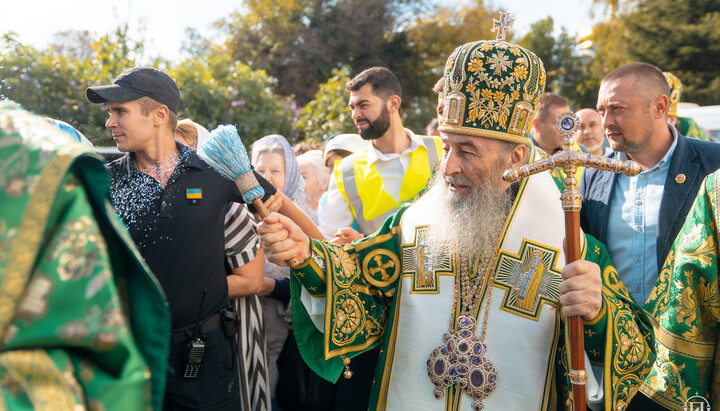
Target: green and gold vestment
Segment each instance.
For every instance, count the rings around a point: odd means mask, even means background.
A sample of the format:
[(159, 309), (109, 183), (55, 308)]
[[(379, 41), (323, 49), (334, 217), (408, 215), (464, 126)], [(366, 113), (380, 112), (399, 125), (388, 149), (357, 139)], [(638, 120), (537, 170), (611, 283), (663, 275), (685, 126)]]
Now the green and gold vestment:
[[(429, 215), (434, 211), (430, 191), (411, 206), (406, 206), (389, 218), (377, 233), (351, 245), (339, 246), (323, 241), (312, 241), (312, 257), (293, 270), (292, 289), (294, 330), (302, 356), (314, 371), (330, 381), (336, 381), (343, 369), (343, 357), (349, 358), (378, 344), (382, 346), (370, 403), (370, 409), (424, 409), (469, 410), (471, 401), (455, 385), (447, 389), (442, 400), (433, 396), (433, 385), (427, 375), (426, 362), (432, 350), (442, 343), (442, 337), (460, 310), (451, 311), (458, 265), (455, 255), (433, 256), (422, 245)], [(566, 325), (557, 301), (564, 255), (561, 249), (563, 220), (557, 186), (548, 172), (526, 179), (521, 185), (500, 241), (485, 278), (495, 273), (487, 330), (487, 356), (497, 369), (498, 379), (495, 391), (483, 401), (486, 409), (566, 409), (571, 407), (567, 374)], [(601, 410), (622, 409), (636, 392), (654, 359), (651, 328), (646, 315), (633, 301), (619, 280), (602, 244), (588, 236), (583, 239), (584, 258), (600, 265), (603, 281), (603, 308), (595, 321), (585, 323), (585, 343), (590, 380), (587, 386), (588, 400)], [(489, 288), (483, 285), (481, 304), (476, 313), (478, 336), (485, 320), (483, 315)], [(528, 269), (535, 254), (542, 263)], [(477, 279), (478, 262), (470, 270)], [(523, 273), (531, 276), (523, 281)]]
[(107, 175), (101, 159), (43, 120), (7, 100), (0, 105), (0, 268), (0, 409), (75, 410), (135, 410), (161, 408), (165, 381), (170, 329), (169, 312), (161, 288), (142, 261), (125, 229), (110, 205)]
[(687, 217), (682, 229), (669, 253), (645, 308), (653, 320), (657, 356), (654, 366), (641, 388), (643, 392), (657, 402), (670, 409), (683, 410), (687, 400), (697, 394), (710, 401), (712, 409), (720, 409), (720, 354), (718, 340), (720, 329), (720, 293), (718, 289), (718, 259), (720, 251), (718, 245), (718, 218), (720, 214), (720, 171), (707, 176)]

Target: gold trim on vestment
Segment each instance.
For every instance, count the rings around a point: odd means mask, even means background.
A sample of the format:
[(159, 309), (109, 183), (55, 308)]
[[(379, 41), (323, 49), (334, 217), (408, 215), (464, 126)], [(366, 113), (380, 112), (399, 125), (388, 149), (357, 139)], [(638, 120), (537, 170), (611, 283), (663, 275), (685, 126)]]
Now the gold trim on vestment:
[(653, 316), (648, 316), (652, 323), (656, 341), (666, 347), (670, 352), (697, 360), (712, 360), (714, 356), (715, 343), (709, 342), (704, 342), (692, 341), (670, 332), (662, 327)]
[(391, 327), (387, 345), (385, 361), (383, 365), (383, 371), (381, 383), (378, 392), (378, 410), (385, 410), (387, 406), (387, 400), (389, 384), (392, 374), (392, 364), (394, 364), (394, 357), (396, 341), (397, 337), (399, 312), (401, 304), (402, 293), (398, 292), (396, 297), (393, 303), (395, 307), (393, 317), (393, 326)]
[[(338, 290), (334, 281), (326, 281), (326, 291), (325, 328), (323, 335), (324, 343), (324, 354), (326, 360), (335, 357), (349, 353), (353, 353), (361, 351), (369, 347), (382, 338), (383, 332), (368, 338), (363, 344), (331, 350), (329, 349), (335, 325), (333, 318), (336, 299), (337, 294), (343, 290)], [(333, 261), (326, 250), (322, 250), (323, 252), (325, 261)], [(326, 268), (331, 275), (334, 268), (328, 265)], [(317, 265), (313, 258), (311, 264)]]
[(354, 245), (356, 252), (377, 244), (388, 240), (392, 238), (395, 234), (399, 233), (400, 228), (398, 224), (398, 226), (392, 227), (388, 233), (380, 235), (373, 237)]
[(527, 137), (516, 136), (508, 133), (489, 130), (484, 130), (470, 127), (454, 126), (446, 123), (439, 127), (439, 131), (481, 137), (504, 141), (531, 146), (532, 144), (529, 138)]
[(38, 349), (32, 350), (13, 350), (0, 353), (0, 362), (9, 373), (20, 385), (26, 393), (34, 409), (43, 411), (66, 410), (74, 410), (76, 405), (75, 397), (68, 384), (49, 355), (44, 350)]
[(587, 321), (589, 320), (583, 320), (584, 325), (587, 326), (591, 326), (597, 324), (600, 320), (604, 318), (607, 312), (607, 306), (604, 301), (604, 299), (602, 299), (602, 305), (601, 309), (594, 319)]
[(59, 152), (48, 162), (46, 167), (40, 175), (29, 199), (19, 227), (18, 234), (10, 246), (10, 259), (0, 285), (0, 341), (4, 340), (5, 333), (16, 312), (16, 308), (32, 273), (44, 237), (44, 233), (60, 184), (76, 157), (66, 153)]
[(376, 288), (372, 288), (358, 284), (352, 284), (350, 287), (351, 292), (360, 293), (377, 297), (382, 297), (386, 296), (391, 298), (394, 293), (394, 290), (390, 292), (386, 295)]

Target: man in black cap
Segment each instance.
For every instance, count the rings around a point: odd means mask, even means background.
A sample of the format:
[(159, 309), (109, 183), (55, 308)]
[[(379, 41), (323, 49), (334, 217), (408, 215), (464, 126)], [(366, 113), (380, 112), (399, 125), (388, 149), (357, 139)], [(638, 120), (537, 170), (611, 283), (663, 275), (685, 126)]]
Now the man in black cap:
[[(127, 70), (115, 79), (112, 85), (91, 87), (86, 90), (87, 99), (96, 104), (104, 103), (110, 115), (105, 125), (111, 132), (119, 150), (129, 153), (108, 165), (112, 197), (116, 211), (124, 222), (147, 264), (156, 275), (166, 294), (171, 312), (173, 333), (164, 403), (164, 409), (237, 409), (239, 401), (235, 338), (237, 322), (228, 308), (228, 292), (224, 265), (224, 215), (229, 202), (243, 202), (241, 194), (233, 182), (224, 178), (200, 159), (194, 151), (175, 141), (174, 136), (181, 95), (174, 81), (166, 73), (153, 68), (141, 67)], [(314, 227), (308, 217), (285, 197), (280, 212), (308, 227)], [(265, 199), (276, 192), (275, 188), (255, 172), (256, 177), (265, 190)]]

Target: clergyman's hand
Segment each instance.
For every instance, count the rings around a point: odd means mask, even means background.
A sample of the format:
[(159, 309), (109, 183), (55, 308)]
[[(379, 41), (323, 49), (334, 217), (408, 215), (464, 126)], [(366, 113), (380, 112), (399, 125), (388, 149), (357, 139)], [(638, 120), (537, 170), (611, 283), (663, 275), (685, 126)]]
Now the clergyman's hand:
[(562, 312), (567, 316), (581, 316), (584, 320), (589, 321), (596, 318), (602, 307), (602, 284), (600, 272), (600, 268), (597, 264), (583, 260), (579, 260), (567, 265), (560, 271), (563, 279), (558, 288), (560, 294), (559, 301), (562, 306)]
[(290, 259), (297, 257), (299, 261), (305, 261), (310, 255), (310, 245), (309, 238), (303, 232), (300, 227), (288, 218), (278, 213), (272, 213), (258, 225), (257, 231), (260, 239), (260, 243), (268, 260), (280, 266), (287, 266)]
[(350, 242), (362, 239), (364, 237), (362, 234), (350, 227), (343, 227), (338, 230), (335, 235), (337, 237), (331, 242), (341, 245), (345, 244), (349, 244)]

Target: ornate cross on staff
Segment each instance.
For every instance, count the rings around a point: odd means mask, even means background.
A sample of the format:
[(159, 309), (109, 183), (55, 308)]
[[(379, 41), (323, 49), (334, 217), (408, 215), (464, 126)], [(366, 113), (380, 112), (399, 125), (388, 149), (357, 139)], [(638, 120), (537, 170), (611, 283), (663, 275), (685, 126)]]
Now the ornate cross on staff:
[[(580, 120), (572, 113), (568, 112), (560, 115), (556, 120), (555, 125), (557, 130), (564, 135), (563, 150), (539, 161), (513, 169), (506, 170), (503, 176), (504, 181), (513, 182), (556, 167), (563, 169), (565, 176), (565, 189), (560, 197), (565, 214), (566, 265), (581, 258), (581, 250), (579, 215), (582, 198), (578, 189), (578, 182), (575, 176), (577, 167), (588, 167), (611, 171), (617, 173), (621, 172), (629, 176), (637, 175), (640, 171), (639, 165), (632, 161), (622, 161), (581, 152), (573, 149), (572, 134), (579, 128)], [(577, 316), (568, 318), (570, 333), (570, 368), (569, 377), (573, 386), (572, 392), (574, 409), (582, 411), (586, 410), (585, 391), (585, 384), (587, 377), (584, 361), (584, 340), (582, 319)]]
[(493, 19), (493, 27), (490, 31), (497, 32), (496, 41), (505, 41), (506, 31), (512, 29), (514, 18), (509, 18), (510, 13), (500, 12), (500, 20)]

